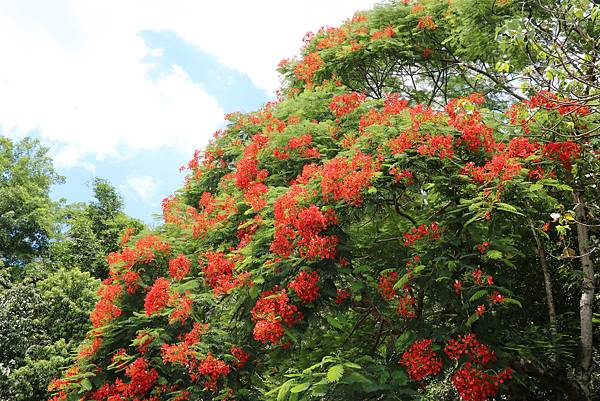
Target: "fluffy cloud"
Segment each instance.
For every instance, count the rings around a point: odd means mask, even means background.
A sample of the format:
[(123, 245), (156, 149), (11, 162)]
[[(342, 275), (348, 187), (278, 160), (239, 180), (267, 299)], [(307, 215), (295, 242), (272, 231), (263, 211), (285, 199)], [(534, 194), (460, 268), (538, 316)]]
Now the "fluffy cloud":
[(212, 133), (221, 124), (224, 111), (213, 97), (175, 65), (169, 73), (154, 81), (148, 75), (151, 65), (144, 61), (149, 54), (157, 55), (157, 50), (148, 48), (138, 33), (148, 30), (170, 30), (199, 49), (215, 56), (219, 62), (247, 74), (256, 85), (268, 92), (275, 90), (279, 81), (274, 67), (281, 58), (293, 56), (299, 49), (304, 32), (328, 24), (337, 24), (357, 9), (370, 7), (373, 2), (362, 0), (329, 2), (306, 0), (301, 3), (281, 1), (231, 1), (209, 2), (186, 0), (157, 1), (69, 0), (51, 2), (28, 0), (0, 1), (0, 110), (0, 132), (21, 135), (35, 132), (56, 150), (55, 159), (60, 166), (84, 166), (86, 156), (93, 155), (97, 159), (128, 157), (128, 153), (164, 147), (182, 149), (187, 153), (205, 144)]
[(157, 191), (159, 184), (155, 179), (149, 176), (132, 176), (127, 179), (127, 184), (141, 200), (146, 202), (150, 201)]

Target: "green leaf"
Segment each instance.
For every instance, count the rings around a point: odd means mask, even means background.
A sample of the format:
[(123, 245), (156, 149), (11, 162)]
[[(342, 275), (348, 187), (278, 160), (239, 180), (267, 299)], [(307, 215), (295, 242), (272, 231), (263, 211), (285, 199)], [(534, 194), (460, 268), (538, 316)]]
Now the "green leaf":
[(289, 392), (290, 388), (295, 382), (292, 378), (280, 386), (279, 391), (277, 397), (277, 401), (281, 401), (285, 400), (286, 397)]
[(518, 209), (513, 206), (509, 204), (499, 202), (495, 204), (495, 205), (498, 210), (506, 211), (508, 212), (522, 216), (524, 216), (524, 214), (518, 211)]
[(339, 329), (343, 329), (343, 327), (342, 323), (337, 320), (334, 316), (329, 315), (325, 317), (327, 321), (332, 327)]
[(413, 277), (420, 272), (425, 269), (425, 265), (418, 265), (414, 267), (413, 267), (412, 271), (409, 273), (404, 274), (395, 284), (393, 287), (394, 289), (398, 289), (403, 287), (409, 280), (412, 276)]
[(521, 305), (520, 301), (510, 298), (504, 298), (503, 304), (504, 303), (508, 303), (517, 305), (520, 308), (522, 308), (522, 303)]
[(479, 319), (480, 316), (477, 313), (473, 313), (469, 318), (466, 323), (466, 326), (469, 327), (475, 322)]
[(363, 368), (359, 365), (355, 363), (351, 362), (345, 362), (344, 365), (345, 366), (352, 369), (361, 369)]
[(92, 384), (89, 379), (85, 378), (80, 382), (81, 384), (82, 389), (83, 389), (86, 391), (90, 391), (92, 388)]
[(495, 250), (491, 250), (486, 253), (486, 257), (489, 259), (495, 260), (499, 260), (503, 258), (503, 254), (501, 251)]
[(344, 366), (339, 364), (331, 367), (329, 369), (327, 373), (327, 379), (330, 383), (337, 382), (340, 380), (344, 373)]
[(305, 383), (298, 384), (292, 387), (290, 390), (291, 393), (298, 393), (302, 392), (306, 390), (310, 387), (311, 383), (309, 382), (303, 382)]
[(543, 185), (538, 183), (537, 183), (530, 185), (529, 191), (534, 192), (541, 190), (543, 187)]
[(469, 298), (469, 301), (472, 302), (486, 295), (487, 295), (487, 290), (479, 290)]

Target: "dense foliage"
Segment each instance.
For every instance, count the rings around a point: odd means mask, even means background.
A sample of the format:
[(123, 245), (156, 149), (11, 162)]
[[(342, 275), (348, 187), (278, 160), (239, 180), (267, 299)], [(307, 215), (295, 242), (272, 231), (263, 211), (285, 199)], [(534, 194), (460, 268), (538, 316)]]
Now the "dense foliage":
[(73, 356), (91, 325), (88, 317), (96, 302), (99, 279), (107, 277), (108, 267), (105, 254), (118, 248), (118, 240), (126, 227), (143, 227), (140, 222), (125, 215), (122, 210), (122, 200), (114, 188), (104, 180), (96, 179), (91, 183), (95, 198), (91, 203), (68, 204), (52, 201), (49, 194), (51, 185), (61, 183), (63, 179), (55, 172), (47, 149), (34, 140), (28, 138), (15, 142), (5, 137), (0, 137), (0, 226), (0, 401), (37, 401), (48, 397), (47, 387), (52, 378), (60, 374), (61, 369), (73, 362)]
[(4, 265), (20, 265), (32, 260), (46, 249), (50, 238), (53, 232), (52, 217), (54, 205), (49, 196), (50, 185), (61, 182), (63, 178), (54, 171), (51, 161), (47, 154), (47, 149), (40, 146), (37, 141), (26, 138), (16, 143), (5, 137), (0, 137), (0, 169), (2, 173), (0, 177), (0, 263)]
[[(457, 0), (389, 3), (356, 15), (340, 27), (308, 35), (300, 58), (279, 65), (285, 80), (278, 100), (253, 113), (228, 115), (228, 128), (216, 133), (213, 142), (190, 161), (185, 187), (163, 201), (165, 225), (151, 233), (128, 230), (119, 251), (108, 254), (109, 274), (99, 290), (100, 298), (90, 316), (93, 326), (79, 350), (76, 363), (52, 385), (55, 401), (65, 400), (328, 399), (414, 399), (482, 401), (505, 394), (513, 399), (590, 399), (599, 386), (593, 370), (598, 331), (593, 315), (598, 216), (598, 105), (596, 41), (599, 7), (588, 1), (536, 2)], [(558, 45), (577, 69), (561, 65), (543, 52)]]

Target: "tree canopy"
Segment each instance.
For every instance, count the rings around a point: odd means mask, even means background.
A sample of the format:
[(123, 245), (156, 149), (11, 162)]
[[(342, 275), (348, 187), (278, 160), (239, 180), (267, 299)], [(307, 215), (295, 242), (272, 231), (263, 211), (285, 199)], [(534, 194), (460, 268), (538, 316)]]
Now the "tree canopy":
[(100, 298), (90, 316), (93, 327), (80, 347), (76, 363), (52, 385), (54, 400), (311, 400), (484, 400), (497, 398), (591, 400), (599, 384), (593, 366), (598, 357), (598, 327), (594, 312), (598, 235), (598, 67), (597, 47), (599, 6), (590, 1), (431, 1), (386, 3), (356, 15), (342, 25), (307, 35), (299, 57), (279, 64), (284, 78), (279, 98), (254, 112), (228, 114), (229, 125), (189, 162), (185, 186), (163, 201), (164, 225), (152, 232), (128, 230), (121, 241), (122, 249), (108, 254), (109, 274), (99, 290)]
[(48, 247), (48, 241), (54, 230), (52, 217), (55, 203), (50, 199), (49, 192), (51, 185), (62, 182), (63, 178), (54, 171), (51, 160), (47, 154), (48, 149), (40, 145), (38, 141), (26, 138), (16, 143), (5, 137), (0, 137), (0, 170), (2, 174), (0, 178), (0, 263), (7, 265), (21, 265), (40, 255)]

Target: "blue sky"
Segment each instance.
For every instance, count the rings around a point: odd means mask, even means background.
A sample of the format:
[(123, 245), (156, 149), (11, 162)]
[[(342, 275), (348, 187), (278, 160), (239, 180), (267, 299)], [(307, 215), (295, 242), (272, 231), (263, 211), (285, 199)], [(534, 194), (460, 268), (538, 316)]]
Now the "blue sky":
[(52, 189), (54, 199), (65, 198), (68, 202), (89, 201), (92, 193), (87, 184), (96, 176), (109, 180), (123, 195), (127, 214), (154, 223), (152, 215), (159, 213), (161, 200), (180, 186), (184, 178), (178, 167), (188, 162), (195, 149), (201, 149), (216, 130), (223, 127), (223, 114), (234, 111), (252, 111), (273, 97), (280, 81), (275, 69), (279, 60), (297, 55), (304, 34), (325, 25), (337, 25), (356, 11), (372, 7), (373, 0), (305, 1), (301, 3), (283, 0), (202, 2), (190, 0), (0, 0), (0, 50), (3, 60), (0, 64), (0, 134), (16, 139), (27, 135), (36, 137), (49, 148), (57, 170), (66, 177), (66, 183)]
[[(181, 186), (185, 172), (179, 172), (179, 166), (186, 164), (194, 152), (194, 148), (190, 148), (188, 154), (182, 151), (159, 148), (135, 152), (131, 157), (94, 161), (94, 171), (76, 166), (58, 169), (60, 173), (66, 177), (66, 184), (55, 186), (52, 192), (54, 198), (64, 198), (71, 202), (89, 200), (92, 194), (88, 184), (96, 176), (106, 178), (117, 187), (124, 199), (126, 213), (152, 224), (156, 222), (153, 216), (160, 213), (161, 200)], [(170, 31), (153, 32), (146, 31), (139, 34), (150, 49), (161, 49), (160, 54), (147, 56), (144, 61), (152, 63), (152, 69), (147, 73), (153, 82), (172, 73), (175, 64), (188, 75), (191, 81), (199, 85), (216, 99), (226, 113), (233, 111), (250, 111), (258, 108), (271, 98), (266, 91), (254, 85), (246, 74), (219, 63), (213, 56), (195, 48)]]

